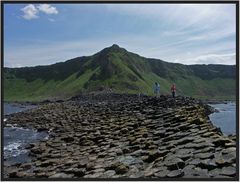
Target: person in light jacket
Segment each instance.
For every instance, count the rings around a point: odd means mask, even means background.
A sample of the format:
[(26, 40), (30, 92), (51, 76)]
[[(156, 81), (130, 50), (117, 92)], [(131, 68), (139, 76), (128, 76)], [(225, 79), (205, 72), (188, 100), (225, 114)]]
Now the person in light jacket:
[(159, 83), (155, 82), (154, 87), (154, 93), (156, 97), (159, 97), (160, 93), (160, 87)]

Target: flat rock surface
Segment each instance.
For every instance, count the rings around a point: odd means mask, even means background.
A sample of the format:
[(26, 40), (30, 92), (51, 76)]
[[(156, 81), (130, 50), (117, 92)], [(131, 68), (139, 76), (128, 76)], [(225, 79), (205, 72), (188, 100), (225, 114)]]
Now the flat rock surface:
[(192, 178), (198, 177), (201, 178), (236, 177), (236, 139), (225, 136), (209, 121), (208, 114), (211, 113), (211, 108), (197, 100), (191, 98), (177, 97), (175, 100), (166, 96), (162, 96), (158, 98), (144, 96), (121, 94), (108, 94), (103, 95), (97, 95), (81, 96), (75, 97), (70, 100), (59, 103), (46, 103), (31, 111), (11, 114), (5, 124), (16, 124), (21, 127), (38, 129), (40, 131), (49, 130), (49, 139), (28, 146), (29, 154), (32, 158), (31, 162), (27, 164), (10, 165), (4, 165), (4, 177), (9, 178), (122, 178)]

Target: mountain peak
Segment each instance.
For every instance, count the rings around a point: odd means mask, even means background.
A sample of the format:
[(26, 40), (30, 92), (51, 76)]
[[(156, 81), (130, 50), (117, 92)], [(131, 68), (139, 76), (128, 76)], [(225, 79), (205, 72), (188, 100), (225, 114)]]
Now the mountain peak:
[(120, 47), (119, 45), (115, 44), (111, 45), (113, 46), (107, 47), (101, 51), (100, 50), (100, 54), (103, 54), (111, 52), (121, 52), (125, 51), (123, 52), (127, 51), (125, 49)]
[(115, 44), (111, 45), (113, 46), (108, 47), (109, 50), (116, 51), (123, 50), (123, 47), (122, 49), (119, 45)]
[(120, 48), (119, 45), (115, 44), (114, 44), (110, 47), (113, 48)]

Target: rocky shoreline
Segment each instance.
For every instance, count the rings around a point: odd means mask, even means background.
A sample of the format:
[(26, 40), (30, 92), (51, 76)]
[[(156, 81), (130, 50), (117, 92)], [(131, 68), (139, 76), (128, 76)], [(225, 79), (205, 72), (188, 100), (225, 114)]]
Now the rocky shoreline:
[(175, 100), (167, 96), (162, 96), (158, 98), (143, 96), (123, 94), (99, 94), (97, 95), (84, 95), (75, 97), (67, 101), (41, 104), (38, 108), (28, 111), (9, 115), (7, 121), (3, 124), (16, 124), (21, 127), (32, 128), (42, 131), (46, 131), (50, 132), (48, 140), (30, 144), (26, 148), (30, 150), (29, 154), (32, 158), (32, 163), (17, 164), (12, 166), (4, 165), (4, 178), (109, 178), (213, 178), (236, 178), (236, 136), (224, 136), (219, 129), (212, 125), (209, 120), (208, 115), (213, 112), (212, 108), (204, 104), (199, 100), (179, 96)]

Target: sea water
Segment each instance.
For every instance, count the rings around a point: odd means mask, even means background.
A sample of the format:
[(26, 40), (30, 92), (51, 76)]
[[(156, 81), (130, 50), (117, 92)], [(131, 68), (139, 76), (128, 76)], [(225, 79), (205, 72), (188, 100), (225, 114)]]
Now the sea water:
[[(17, 127), (13, 125), (7, 125), (4, 129), (4, 159), (6, 161), (10, 164), (19, 163), (29, 162), (31, 160), (28, 156), (28, 152), (25, 148), (27, 144), (31, 143), (36, 142), (43, 139), (47, 139), (49, 133), (45, 132), (38, 132), (34, 130), (30, 129), (20, 128), (22, 127)], [(16, 104), (4, 103), (4, 116), (8, 115), (13, 113), (20, 112), (34, 108), (37, 106), (29, 105), (22, 105)], [(4, 122), (6, 122), (7, 118), (4, 118)]]
[(222, 132), (227, 135), (234, 134), (236, 134), (236, 103), (234, 102), (229, 102), (225, 104), (208, 104), (218, 110), (218, 112), (215, 112), (209, 116), (210, 119), (215, 126), (220, 127)]

